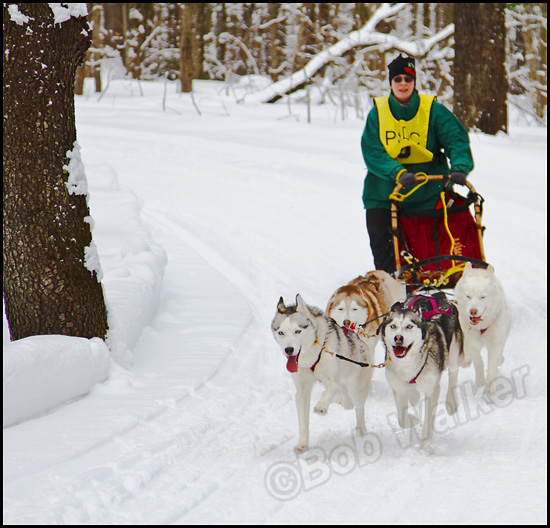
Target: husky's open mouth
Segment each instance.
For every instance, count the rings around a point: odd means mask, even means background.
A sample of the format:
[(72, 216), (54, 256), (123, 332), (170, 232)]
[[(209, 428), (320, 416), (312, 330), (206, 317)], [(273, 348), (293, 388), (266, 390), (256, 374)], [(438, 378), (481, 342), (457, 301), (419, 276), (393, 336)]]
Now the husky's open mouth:
[(410, 349), (412, 345), (412, 342), (410, 345), (406, 347), (402, 346), (394, 346), (393, 349), (394, 355), (399, 358), (403, 357), (407, 354)]
[(482, 317), (470, 316), (470, 322), (472, 325), (476, 325), (480, 323), (484, 319), (480, 318)]
[(294, 373), (298, 371), (298, 359), (299, 353), (295, 355), (293, 355), (288, 357), (286, 367), (289, 372)]

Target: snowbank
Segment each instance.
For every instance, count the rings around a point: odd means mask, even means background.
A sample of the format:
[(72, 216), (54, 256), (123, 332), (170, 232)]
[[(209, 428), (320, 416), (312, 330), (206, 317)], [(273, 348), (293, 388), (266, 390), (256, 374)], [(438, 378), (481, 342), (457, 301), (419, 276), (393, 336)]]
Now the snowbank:
[(152, 238), (149, 231), (142, 223), (141, 214), (142, 203), (132, 191), (119, 188), (116, 171), (110, 165), (86, 165), (89, 176), (90, 197), (89, 202), (92, 217), (96, 220), (93, 232), (93, 238), (99, 250), (104, 277), (102, 283), (104, 288), (109, 317), (109, 330), (107, 342), (116, 362), (125, 367), (131, 366), (131, 351), (139, 339), (142, 329), (148, 325), (157, 311), (160, 292), (166, 261), (166, 253)]
[(89, 202), (91, 210), (93, 237), (99, 251), (104, 277), (102, 282), (109, 316), (108, 348), (102, 340), (49, 335), (31, 337), (11, 343), (5, 324), (3, 334), (3, 426), (6, 427), (40, 415), (88, 393), (94, 384), (107, 380), (113, 360), (126, 368), (132, 363), (131, 351), (137, 342), (143, 328), (148, 326), (158, 307), (158, 302), (166, 258), (164, 250), (154, 242), (140, 219), (141, 204), (133, 192), (120, 189), (115, 172), (111, 167), (102, 165), (86, 167), (91, 180)]
[(86, 394), (93, 385), (106, 379), (112, 362), (108, 348), (103, 341), (97, 338), (89, 339), (55, 335), (44, 335), (31, 337), (19, 340), (4, 346), (3, 355), (3, 427), (9, 426), (37, 416), (66, 402)]

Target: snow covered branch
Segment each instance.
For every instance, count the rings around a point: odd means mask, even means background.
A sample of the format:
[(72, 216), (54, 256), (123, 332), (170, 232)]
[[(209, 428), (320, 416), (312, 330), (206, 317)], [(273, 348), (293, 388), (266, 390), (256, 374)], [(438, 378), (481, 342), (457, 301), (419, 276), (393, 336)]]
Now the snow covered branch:
[(307, 82), (312, 76), (324, 66), (355, 47), (376, 45), (386, 49), (395, 49), (416, 57), (422, 57), (436, 44), (452, 35), (454, 31), (454, 25), (451, 24), (431, 37), (414, 41), (403, 39), (376, 31), (377, 25), (382, 21), (394, 15), (408, 5), (403, 2), (398, 4), (382, 4), (366, 24), (360, 29), (349, 33), (345, 38), (314, 56), (305, 67), (282, 80), (274, 83), (255, 93), (245, 95), (240, 101), (260, 103), (270, 102), (277, 98), (282, 96)]

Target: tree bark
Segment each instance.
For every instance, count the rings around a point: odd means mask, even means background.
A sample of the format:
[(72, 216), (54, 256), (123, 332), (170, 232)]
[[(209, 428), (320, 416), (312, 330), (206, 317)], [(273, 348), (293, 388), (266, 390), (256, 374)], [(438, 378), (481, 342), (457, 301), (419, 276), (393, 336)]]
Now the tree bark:
[(105, 338), (107, 330), (107, 316), (102, 289), (97, 272), (86, 267), (86, 249), (93, 249), (89, 213), (85, 191), (85, 176), (80, 176), (80, 191), (67, 182), (72, 173), (69, 167), (69, 152), (73, 152), (73, 162), (78, 162), (74, 105), (74, 88), (75, 72), (89, 44), (86, 16), (72, 17), (60, 23), (47, 3), (16, 4), (19, 15), (29, 17), (26, 21), (13, 14), (14, 4), (3, 6), (4, 40), (3, 74), (4, 78), (3, 105), (3, 188), (3, 288), (11, 340), (42, 334), (56, 334), (89, 338)]
[(505, 4), (499, 3), (455, 3), (454, 8), (455, 30), (455, 56), (453, 73), (454, 79), (455, 114), (468, 129), (475, 128), (485, 133), (494, 135), (500, 131), (507, 132), (507, 112), (506, 101), (508, 86), (505, 68), (505, 37), (504, 14)]
[(201, 26), (204, 22), (204, 12), (205, 6), (201, 3), (185, 3), (181, 5), (181, 27), (180, 50), (180, 75), (182, 92), (187, 93), (192, 92), (192, 80), (201, 78), (203, 74), (203, 66), (204, 52), (202, 39)]

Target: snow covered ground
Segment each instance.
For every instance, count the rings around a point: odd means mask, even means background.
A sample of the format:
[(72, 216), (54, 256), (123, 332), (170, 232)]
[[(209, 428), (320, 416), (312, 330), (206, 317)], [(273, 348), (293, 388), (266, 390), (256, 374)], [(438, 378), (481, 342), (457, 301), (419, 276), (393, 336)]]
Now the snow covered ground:
[(314, 107), (311, 125), (306, 122), (306, 107), (281, 105), (239, 105), (217, 83), (196, 83), (195, 108), (189, 95), (178, 95), (170, 83), (163, 111), (164, 84), (112, 82), (100, 100), (93, 93), (77, 98), (77, 130), (89, 183), (95, 242), (99, 250), (110, 317), (112, 360), (102, 342), (54, 336), (30, 338), (10, 345), (4, 320), (4, 426), (4, 454), (4, 524), (546, 524), (547, 520), (547, 263), (547, 131), (518, 120), (507, 136), (471, 135), (476, 168), (470, 179), (484, 197), (485, 251), (507, 291), (514, 318), (501, 372), (510, 387), (500, 400), (488, 403), (475, 394), (473, 368), (460, 370), (461, 410), (456, 423), (444, 415), (438, 418), (432, 454), (422, 450), (395, 425), (393, 399), (382, 371), (376, 371), (366, 414), (369, 435), (361, 439), (353, 437), (354, 413), (332, 406), (327, 416), (311, 416), (311, 451), (296, 458), (297, 423), (293, 386), (283, 357), (271, 335), (270, 323), (280, 296), (291, 302), (299, 292), (309, 304), (324, 307), (334, 289), (373, 268), (361, 201), (364, 166), (358, 145), (364, 122), (352, 116), (341, 122), (334, 108)]

